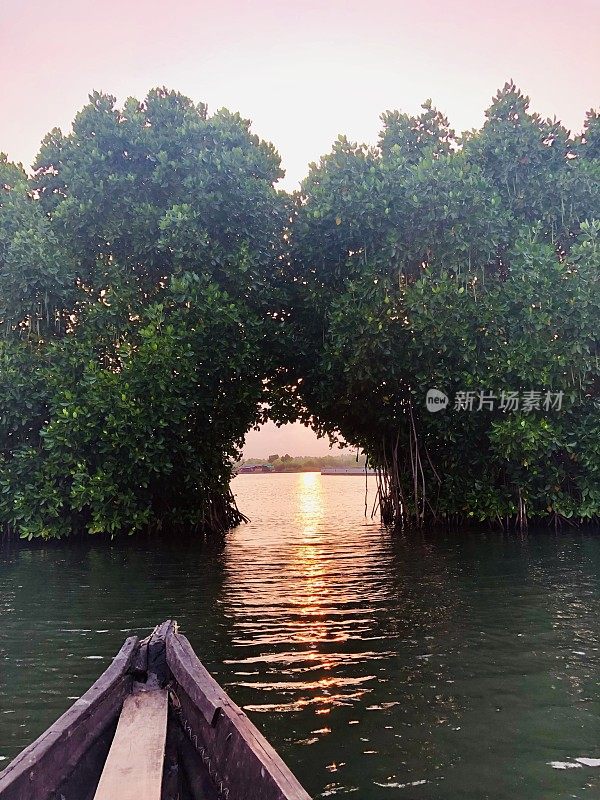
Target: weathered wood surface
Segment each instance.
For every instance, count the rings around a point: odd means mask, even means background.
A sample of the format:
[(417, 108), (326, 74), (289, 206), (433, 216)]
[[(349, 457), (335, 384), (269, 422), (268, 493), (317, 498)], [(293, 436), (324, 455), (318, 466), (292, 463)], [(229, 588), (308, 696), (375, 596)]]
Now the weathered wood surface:
[(0, 775), (0, 800), (45, 800), (68, 778), (88, 749), (115, 719), (120, 710), (123, 700), (131, 691), (132, 681), (129, 669), (138, 645), (138, 637), (130, 637), (125, 643), (109, 667), (81, 698), (74, 703), (59, 719), (17, 757)]
[(54, 792), (50, 794), (50, 800), (93, 800), (94, 796), (116, 729), (117, 721), (116, 716), (115, 719), (87, 750), (78, 762), (76, 766), (64, 782), (60, 784)]
[(94, 799), (101, 800), (160, 800), (167, 728), (168, 697), (166, 690), (157, 689), (150, 691), (136, 691), (125, 698), (117, 728)]
[(169, 632), (175, 629), (175, 624), (172, 620), (168, 620), (155, 628), (148, 640), (147, 670), (149, 678), (161, 687), (165, 686), (169, 679), (169, 673), (166, 658), (166, 639)]
[(146, 680), (148, 664), (148, 649), (149, 637), (139, 642), (138, 648), (132, 661), (131, 669), (133, 680)]
[(229, 789), (229, 800), (310, 800), (309, 796), (280, 757), (250, 721), (246, 715), (229, 697), (203, 666), (186, 638), (178, 634), (171, 627), (166, 638), (167, 662), (175, 682), (174, 691), (181, 705), (181, 712), (198, 738), (198, 746), (203, 746), (211, 759), (211, 773), (215, 778), (218, 788)]
[(178, 752), (178, 739), (177, 737), (179, 725), (173, 723), (173, 710), (169, 707), (167, 726), (167, 736), (165, 748), (165, 754), (163, 770), (162, 789), (161, 794), (162, 800), (184, 800), (183, 796), (179, 753)]
[[(170, 726), (168, 736), (172, 735), (176, 743), (179, 775), (178, 795), (175, 800), (221, 800), (202, 760), (194, 746), (179, 724), (174, 720), (174, 724)], [(174, 800), (167, 795), (162, 800)]]
[(215, 725), (218, 716), (221, 711), (223, 700), (228, 697), (200, 661), (186, 638), (182, 635), (169, 632), (166, 639), (166, 650), (167, 660), (171, 673), (175, 679), (186, 691), (211, 726)]

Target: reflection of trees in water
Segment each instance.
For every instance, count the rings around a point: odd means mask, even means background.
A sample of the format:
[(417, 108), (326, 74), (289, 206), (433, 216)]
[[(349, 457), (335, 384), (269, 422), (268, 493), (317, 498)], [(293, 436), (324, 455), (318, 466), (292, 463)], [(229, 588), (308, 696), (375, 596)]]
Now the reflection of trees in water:
[(598, 591), (598, 575), (600, 571), (600, 555), (596, 536), (585, 535), (549, 537), (543, 548), (535, 537), (530, 543), (528, 564), (532, 598), (526, 623), (533, 629), (546, 629), (546, 642), (538, 654), (547, 660), (549, 685), (554, 693), (558, 690), (565, 693), (565, 701), (583, 707), (591, 702), (600, 714), (600, 704), (597, 700), (597, 679), (600, 666), (600, 629), (598, 625), (600, 614), (600, 595)]
[(287, 759), (312, 792), (358, 788), (360, 796), (382, 796), (373, 782), (391, 786), (428, 780), (420, 791), (432, 798), (516, 796), (565, 796), (581, 778), (557, 774), (546, 762), (594, 755), (599, 711), (595, 683), (600, 665), (597, 578), (600, 568), (600, 542), (590, 537), (512, 537), (499, 534), (405, 537), (385, 531), (367, 521), (344, 523), (344, 507), (338, 502), (346, 484), (326, 483), (317, 475), (280, 476), (290, 481), (290, 495), (276, 492), (271, 476), (258, 478), (260, 516), (251, 511), (257, 522), (236, 530), (216, 549), (182, 540), (167, 546), (137, 539), (104, 546), (37, 547), (13, 552), (0, 562), (2, 628), (0, 632), (0, 710), (17, 711), (2, 717), (0, 756), (5, 752), (4, 736), (11, 755), (50, 723), (103, 669), (130, 629), (147, 630), (158, 620), (174, 615), (207, 665)]
[(227, 649), (227, 628), (218, 624), (215, 612), (222, 589), (224, 547), (222, 543), (207, 546), (184, 538), (169, 546), (163, 539), (159, 548), (152, 540), (138, 538), (108, 544), (86, 540), (62, 544), (27, 546), (0, 556), (0, 608), (2, 619), (0, 634), (0, 711), (2, 715), (0, 754), (14, 755), (40, 733), (69, 706), (73, 698), (80, 696), (106, 667), (131, 631), (143, 635), (168, 616), (177, 618), (208, 661), (215, 660)]
[[(547, 763), (585, 753), (595, 739), (600, 708), (594, 686), (600, 664), (597, 623), (600, 599), (593, 589), (600, 553), (596, 539), (589, 558), (584, 558), (585, 544), (570, 536), (556, 541), (546, 535), (521, 538), (491, 534), (484, 537), (472, 535), (430, 539), (445, 555), (456, 591), (454, 612), (437, 643), (431, 642), (431, 655), (420, 675), (398, 677), (399, 686), (404, 680), (417, 686), (413, 693), (403, 692), (402, 707), (412, 706), (413, 720), (406, 714), (412, 729), (402, 737), (408, 762), (418, 763), (418, 758), (427, 758), (432, 768), (444, 766), (444, 797), (470, 797), (475, 784), (484, 785), (494, 773), (497, 797), (523, 795), (523, 780), (528, 780), (532, 796), (558, 796), (561, 790)], [(577, 641), (585, 640), (589, 646), (576, 653)], [(438, 720), (425, 706), (442, 710)], [(420, 730), (415, 731), (415, 720), (419, 720)], [(441, 612), (447, 598), (441, 597)]]

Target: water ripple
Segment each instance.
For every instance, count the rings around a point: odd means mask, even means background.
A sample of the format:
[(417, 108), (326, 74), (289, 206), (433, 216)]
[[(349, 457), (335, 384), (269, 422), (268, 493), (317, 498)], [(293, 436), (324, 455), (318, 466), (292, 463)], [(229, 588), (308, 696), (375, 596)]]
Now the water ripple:
[(600, 670), (600, 539), (578, 534), (508, 537), (501, 534), (405, 537), (389, 534), (364, 516), (364, 478), (303, 475), (238, 476), (232, 485), (240, 507), (253, 521), (228, 535), (224, 547), (207, 548), (169, 538), (158, 548), (141, 540), (78, 547), (26, 549), (6, 554), (0, 561), (0, 760), (12, 757), (86, 689), (131, 631), (144, 635), (161, 619), (176, 617), (206, 665), (272, 742), (315, 798), (354, 795), (364, 800), (404, 797), (408, 800), (503, 800), (516, 797), (541, 800), (600, 796), (600, 708), (598, 685)]

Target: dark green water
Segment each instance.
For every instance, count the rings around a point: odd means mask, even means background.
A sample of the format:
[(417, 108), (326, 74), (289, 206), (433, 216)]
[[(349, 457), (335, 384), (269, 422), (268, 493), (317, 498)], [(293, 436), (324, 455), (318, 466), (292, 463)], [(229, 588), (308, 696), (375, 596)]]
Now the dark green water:
[(364, 517), (364, 478), (309, 475), (239, 476), (233, 484), (241, 508), (253, 522), (231, 533), (221, 549), (187, 544), (156, 547), (131, 540), (118, 544), (12, 550), (1, 554), (0, 567), (0, 767), (43, 730), (97, 677), (131, 631), (144, 633), (166, 617), (176, 617), (206, 665), (276, 747), (314, 797), (353, 795), (360, 799), (472, 800), (547, 800), (600, 797), (600, 766), (563, 767), (581, 757), (600, 759), (600, 537), (576, 534), (540, 534), (521, 539), (496, 533), (408, 540), (390, 536)]

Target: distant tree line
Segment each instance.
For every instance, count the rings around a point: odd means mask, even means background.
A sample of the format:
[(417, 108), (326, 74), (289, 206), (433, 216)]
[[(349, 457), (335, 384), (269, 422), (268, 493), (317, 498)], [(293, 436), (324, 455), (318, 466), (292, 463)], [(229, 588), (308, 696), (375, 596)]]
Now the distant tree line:
[[(379, 474), (379, 506), (385, 523), (405, 525), (496, 521), (506, 526), (600, 520), (600, 384), (599, 367), (600, 115), (590, 110), (580, 136), (529, 111), (529, 100), (510, 82), (495, 96), (482, 129), (458, 136), (429, 101), (417, 116), (387, 111), (378, 144), (371, 148), (340, 137), (293, 195), (276, 189), (282, 172), (275, 148), (251, 134), (249, 121), (224, 110), (212, 115), (180, 94), (160, 89), (118, 108), (114, 97), (94, 92), (67, 135), (56, 129), (45, 138), (31, 174), (0, 156), (0, 523), (23, 537), (59, 537), (83, 531), (114, 534), (144, 529), (224, 531), (243, 519), (228, 486), (246, 432), (269, 414), (279, 422), (299, 419), (364, 451)], [(450, 405), (435, 414), (426, 410), (425, 395), (431, 388), (447, 394)], [(529, 407), (501, 405), (508, 393), (529, 397)], [(543, 400), (561, 396), (560, 408)]]
[(270, 454), (267, 459), (255, 458), (249, 458), (241, 460), (238, 465), (271, 465), (274, 472), (320, 472), (321, 468), (332, 467), (364, 467), (366, 460), (365, 455), (348, 454), (338, 456), (332, 455), (317, 457), (299, 456), (293, 457), (286, 453), (282, 457), (278, 454)]

